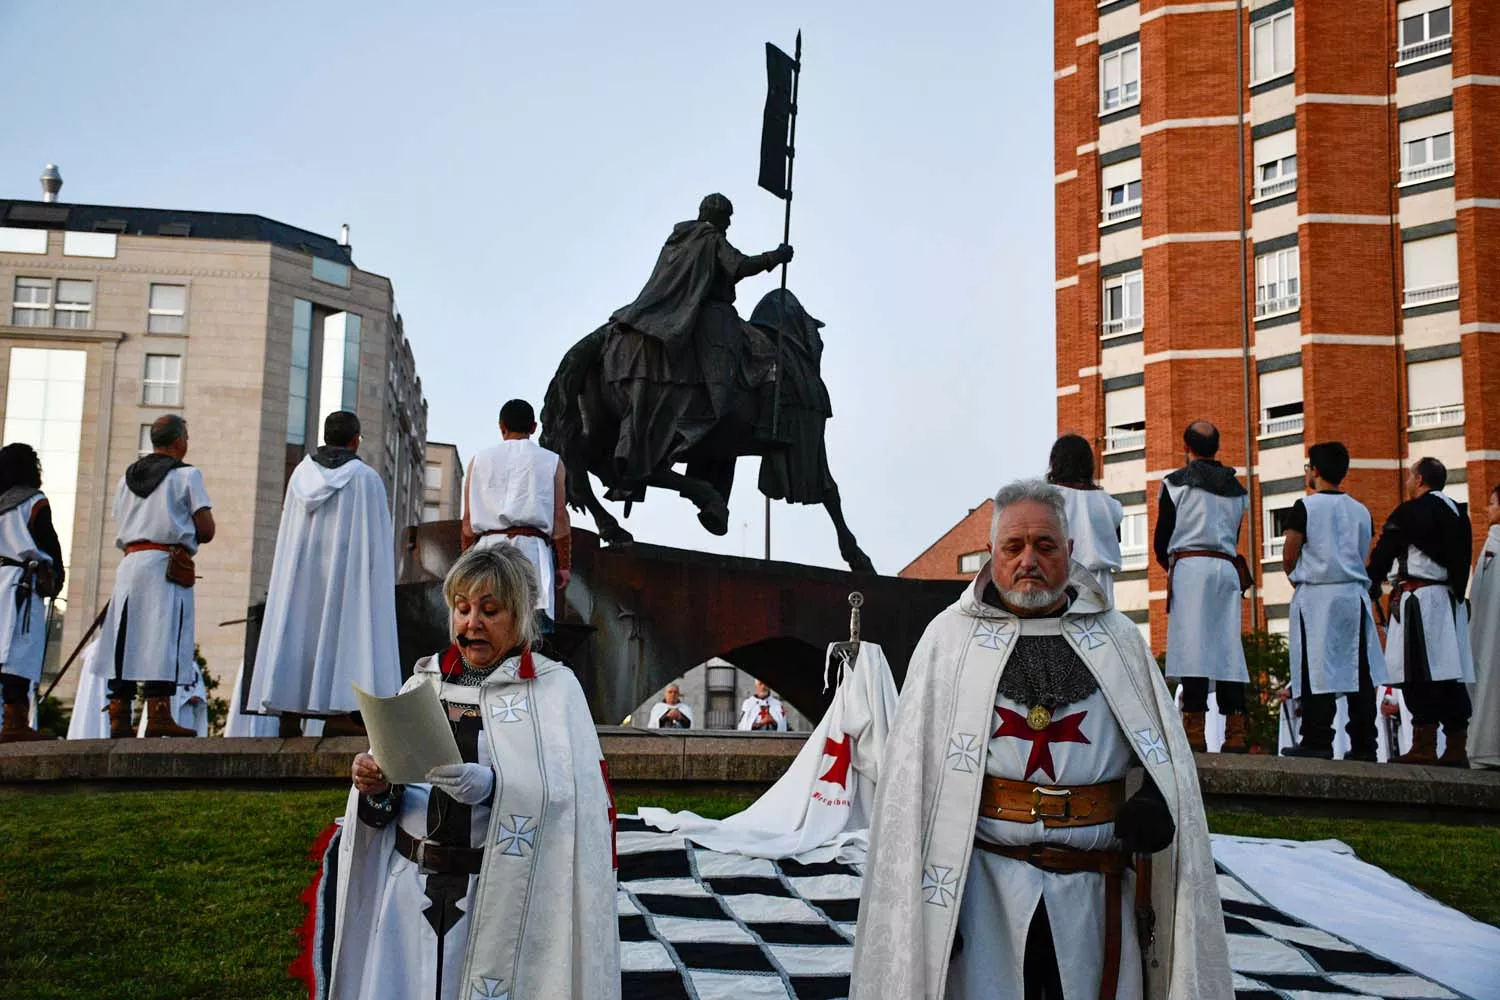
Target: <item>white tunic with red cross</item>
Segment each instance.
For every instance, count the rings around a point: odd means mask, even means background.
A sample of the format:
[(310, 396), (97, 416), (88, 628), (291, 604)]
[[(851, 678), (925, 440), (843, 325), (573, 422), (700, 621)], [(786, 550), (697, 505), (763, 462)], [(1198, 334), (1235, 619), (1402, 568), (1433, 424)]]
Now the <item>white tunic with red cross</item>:
[[(1044, 899), (1066, 999), (1098, 997), (1104, 958), (1104, 876), (1094, 873), (1052, 874), (1025, 862), (975, 850), (959, 916), (963, 945), (953, 960), (948, 981), (948, 1000), (1022, 1000), (1025, 947), (1030, 919)], [(1031, 707), (997, 694), (985, 767), (986, 775), (1050, 786), (1091, 785), (1123, 778), (1136, 757), (1103, 694), (1097, 690), (1083, 700), (1055, 709), (1049, 724), (1038, 732), (1026, 721)], [(1084, 850), (1119, 849), (1112, 821), (1093, 826), (1046, 829), (1042, 824), (978, 818), (976, 838), (1000, 845), (1054, 844)], [(1143, 996), (1140, 962), (1123, 960), (1116, 996), (1126, 998)], [(1122, 942), (1134, 942), (1133, 875), (1127, 871), (1122, 892)]]

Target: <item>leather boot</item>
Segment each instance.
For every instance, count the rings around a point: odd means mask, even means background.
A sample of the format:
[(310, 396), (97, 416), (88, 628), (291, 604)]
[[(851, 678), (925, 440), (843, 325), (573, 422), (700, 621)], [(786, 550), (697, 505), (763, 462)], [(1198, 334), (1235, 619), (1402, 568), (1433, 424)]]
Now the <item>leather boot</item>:
[(1248, 716), (1244, 712), (1230, 714), (1225, 717), (1225, 736), (1219, 753), (1232, 754), (1245, 754), (1249, 752), (1249, 748), (1246, 738)]
[(324, 719), (324, 727), (322, 733), (324, 737), (363, 737), (367, 736), (366, 727), (354, 717), (353, 713), (349, 714), (329, 717)]
[(181, 737), (194, 738), (198, 735), (194, 730), (178, 725), (173, 719), (171, 709), (171, 699), (167, 697), (155, 697), (146, 699), (147, 715), (144, 737)]
[(1207, 752), (1205, 731), (1206, 713), (1184, 711), (1182, 715), (1184, 727), (1191, 749), (1197, 753)]
[(278, 738), (294, 738), (302, 736), (302, 717), (295, 713), (283, 713), (279, 716), (278, 729)]
[(1466, 768), (1470, 766), (1467, 751), (1467, 740), (1468, 728), (1455, 729), (1445, 726), (1444, 733), (1446, 740), (1445, 751), (1436, 761), (1439, 766), (1459, 768)]
[(110, 730), (110, 738), (114, 739), (131, 738), (136, 734), (132, 722), (131, 701), (121, 698), (111, 698), (108, 702), (108, 710)]
[(1392, 762), (1400, 764), (1425, 765), (1437, 765), (1436, 744), (1438, 725), (1434, 724), (1414, 724), (1411, 748), (1407, 753), (1393, 758)]
[(46, 741), (52, 738), (30, 728), (28, 717), (29, 713), (27, 704), (22, 703), (3, 705), (3, 724), (0, 724), (0, 743)]

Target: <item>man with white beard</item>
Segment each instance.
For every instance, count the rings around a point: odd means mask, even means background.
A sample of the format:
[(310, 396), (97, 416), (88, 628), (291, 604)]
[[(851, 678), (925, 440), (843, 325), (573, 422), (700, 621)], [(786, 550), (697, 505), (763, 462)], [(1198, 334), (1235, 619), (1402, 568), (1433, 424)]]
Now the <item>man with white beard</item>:
[[(1398, 763), (1468, 767), (1467, 735), (1472, 703), (1465, 685), (1475, 682), (1466, 607), (1463, 600), (1472, 558), (1472, 531), (1469, 519), (1444, 492), (1448, 470), (1438, 459), (1426, 457), (1413, 465), (1407, 484), (1413, 498), (1402, 503), (1389, 515), (1367, 565), (1373, 597), (1378, 598), (1381, 581), (1392, 578), (1386, 657), (1391, 682), (1401, 687), (1413, 724), (1411, 750), (1392, 760)], [(1436, 750), (1438, 726), (1442, 726), (1447, 746), (1440, 758)]]
[[(1133, 623), (1109, 607), (1093, 576), (1070, 558), (1063, 501), (1056, 488), (1035, 479), (1008, 484), (995, 496), (990, 560), (962, 597), (930, 623), (912, 657), (881, 765), (854, 950), (850, 1000), (1016, 1000), (1106, 997), (1229, 1000), (1232, 991), (1227, 942), (1194, 760), (1175, 706), (1148, 647)], [(1126, 795), (1129, 772), (1141, 773), (1137, 792)]]
[(358, 709), (354, 687), (382, 697), (394, 695), (401, 686), (394, 602), (394, 535), (384, 483), (376, 471), (359, 459), (360, 421), (354, 412), (337, 411), (324, 418), (324, 445), (301, 461), (288, 482), (247, 704), (252, 712), (280, 715), (280, 736), (299, 736), (302, 718), (325, 718), (324, 735), (358, 732), (350, 716)]
[(1190, 744), (1197, 753), (1206, 751), (1206, 715), (1209, 690), (1213, 688), (1219, 712), (1225, 717), (1225, 734), (1220, 753), (1247, 753), (1245, 689), (1249, 678), (1241, 637), (1241, 597), (1250, 584), (1248, 568), (1236, 549), (1249, 498), (1232, 469), (1215, 460), (1220, 441), (1219, 431), (1208, 421), (1196, 421), (1184, 431), (1187, 465), (1163, 478), (1153, 542), (1157, 562), (1168, 571), (1168, 635), (1165, 676), (1181, 681), (1182, 713)]
[(693, 715), (691, 707), (680, 699), (680, 687), (673, 681), (664, 691), (663, 700), (654, 706), (649, 717), (648, 728), (688, 729), (693, 727)]
[(740, 731), (787, 731), (788, 725), (785, 708), (780, 699), (774, 695), (763, 681), (756, 679), (754, 685), (753, 694), (744, 699), (736, 729)]
[(1474, 569), (1470, 595), (1471, 615), (1470, 632), (1475, 671), (1475, 683), (1471, 692), (1473, 710), (1469, 747), (1470, 762), (1477, 767), (1500, 768), (1500, 483), (1488, 493), (1488, 531), (1486, 540)]

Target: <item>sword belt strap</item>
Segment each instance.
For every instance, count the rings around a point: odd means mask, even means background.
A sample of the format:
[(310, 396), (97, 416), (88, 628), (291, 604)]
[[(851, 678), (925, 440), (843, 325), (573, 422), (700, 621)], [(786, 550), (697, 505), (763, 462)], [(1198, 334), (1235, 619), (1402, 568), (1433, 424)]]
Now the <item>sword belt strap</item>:
[(416, 863), (425, 873), (440, 874), (458, 874), (477, 875), (481, 870), (483, 858), (483, 849), (479, 848), (440, 845), (415, 838), (398, 826), (396, 830), (395, 846), (396, 852)]
[(1066, 828), (1096, 825), (1113, 821), (1125, 798), (1125, 783), (1123, 779), (1091, 785), (1049, 786), (997, 777), (986, 777), (983, 782), (979, 813), (979, 817), (1027, 824), (1041, 821), (1045, 828)]

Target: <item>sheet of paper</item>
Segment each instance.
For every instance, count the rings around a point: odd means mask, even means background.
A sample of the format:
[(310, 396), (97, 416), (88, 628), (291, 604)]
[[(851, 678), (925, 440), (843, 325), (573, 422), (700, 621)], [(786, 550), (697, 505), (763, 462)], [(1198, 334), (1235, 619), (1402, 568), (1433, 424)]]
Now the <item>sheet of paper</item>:
[(438, 766), (462, 763), (462, 758), (437, 692), (432, 685), (425, 683), (391, 697), (376, 697), (354, 686), (360, 712), (369, 736), (371, 753), (379, 764), (387, 780), (395, 784), (423, 783), (428, 770)]

